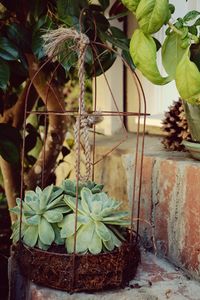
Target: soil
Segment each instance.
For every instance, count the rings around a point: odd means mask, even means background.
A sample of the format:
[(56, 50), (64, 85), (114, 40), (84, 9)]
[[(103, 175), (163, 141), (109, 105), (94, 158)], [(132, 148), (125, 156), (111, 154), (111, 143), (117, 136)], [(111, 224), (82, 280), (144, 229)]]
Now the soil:
[[(13, 249), (22, 274), (37, 284), (46, 286), (57, 289), (64, 290), (68, 292), (95, 291), (124, 287), (135, 275), (140, 258), (140, 252), (137, 244), (131, 245), (127, 242), (124, 242), (122, 246), (109, 253), (103, 253), (96, 255), (89, 254), (79, 255), (71, 255), (63, 253), (64, 249), (62, 246), (55, 246), (50, 249), (50, 251), (44, 251), (34, 248), (30, 248), (22, 244), (15, 245)], [(73, 270), (73, 262), (75, 267), (75, 273)]]

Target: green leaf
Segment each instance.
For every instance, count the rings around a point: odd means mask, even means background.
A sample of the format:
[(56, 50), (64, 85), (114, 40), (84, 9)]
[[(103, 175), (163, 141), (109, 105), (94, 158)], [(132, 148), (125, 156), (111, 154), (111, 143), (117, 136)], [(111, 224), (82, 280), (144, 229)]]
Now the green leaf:
[(130, 53), (134, 63), (138, 69), (142, 72), (143, 75), (153, 83), (155, 84), (159, 84), (161, 85), (166, 84), (171, 81), (171, 77), (162, 77), (159, 71), (157, 66), (156, 55), (156, 46), (155, 42), (151, 36), (144, 34), (142, 30), (140, 29), (136, 29), (131, 39), (130, 46)]
[(42, 243), (44, 243), (46, 245), (51, 245), (53, 243), (55, 236), (55, 235), (54, 231), (52, 227), (45, 218), (43, 218), (42, 216), (41, 221), (39, 225), (39, 237)]
[(184, 17), (183, 20), (184, 22), (188, 22), (197, 18), (200, 14), (200, 12), (195, 10), (191, 10), (193, 11), (189, 11)]
[(83, 210), (86, 214), (90, 215), (90, 205), (87, 204), (90, 203), (93, 196), (91, 190), (88, 189), (84, 187), (81, 191), (81, 203)]
[(1, 57), (6, 60), (17, 60), (19, 57), (19, 52), (15, 45), (9, 40), (8, 39), (4, 37), (0, 37), (0, 57)]
[[(61, 237), (64, 238), (68, 238), (72, 236), (73, 234), (74, 236), (75, 230), (75, 214), (69, 214), (63, 218), (62, 222), (61, 222), (57, 225), (62, 228), (61, 231)], [(77, 224), (77, 231), (81, 225), (78, 221)]]
[(63, 214), (59, 212), (57, 212), (53, 210), (52, 211), (50, 210), (48, 211), (46, 211), (43, 215), (44, 218), (50, 223), (54, 223), (61, 222), (63, 218)]
[(31, 247), (34, 247), (36, 245), (38, 237), (38, 226), (29, 226), (24, 233), (24, 235), (23, 240), (25, 244)]
[(64, 240), (65, 239), (61, 238), (60, 229), (57, 224), (52, 224), (53, 229), (55, 234), (55, 238), (54, 242), (58, 245), (62, 245), (64, 244)]
[(162, 61), (166, 71), (172, 78), (175, 78), (176, 70), (176, 68), (177, 66), (184, 54), (187, 50), (182, 48), (181, 46), (182, 42), (182, 37), (176, 33), (175, 32), (171, 32), (166, 38), (162, 47)]
[(29, 31), (24, 27), (19, 24), (15, 23), (11, 23), (7, 28), (7, 35), (8, 37), (14, 44), (19, 46), (21, 50), (22, 48), (23, 50), (24, 51), (28, 51), (30, 50), (31, 40), (31, 35)]
[(50, 199), (50, 197), (53, 191), (53, 184), (52, 184), (48, 186), (42, 191), (42, 192), (39, 199), (40, 199), (40, 210), (41, 210), (45, 209)]
[(182, 99), (183, 99), (190, 102), (191, 103), (200, 103), (200, 73), (197, 66), (190, 59), (190, 49), (188, 48), (178, 65), (177, 67), (176, 76), (176, 85), (180, 95)]
[(12, 141), (6, 140), (0, 140), (0, 154), (4, 160), (5, 160), (11, 164), (18, 164), (20, 160), (20, 153), (18, 148)]
[(135, 13), (137, 8), (140, 1), (141, 0), (122, 0), (122, 2), (124, 5), (125, 6), (132, 12)]
[(1, 58), (0, 61), (0, 90), (1, 88), (4, 92), (6, 90), (9, 82), (10, 76), (10, 69), (7, 63), (5, 63)]
[(139, 26), (143, 31), (144, 33), (148, 34), (152, 34), (156, 32), (165, 24), (167, 19), (169, 19), (169, 5), (168, 0), (141, 0), (137, 8), (136, 13), (136, 18), (139, 24)]
[(95, 224), (93, 223), (89, 223), (85, 225), (83, 225), (81, 226), (77, 233), (76, 248), (76, 252), (79, 253), (85, 252), (89, 247), (89, 246), (91, 243), (95, 229)]
[(88, 246), (88, 250), (93, 254), (95, 255), (100, 253), (102, 250), (102, 242), (100, 238), (96, 232), (94, 231), (91, 242), (90, 243)]
[(39, 31), (37, 31), (33, 34), (32, 41), (32, 50), (33, 52), (39, 60), (45, 56), (44, 49), (43, 51), (43, 46), (44, 42), (42, 38), (43, 33)]
[(104, 241), (107, 241), (111, 239), (111, 236), (110, 232), (106, 226), (101, 222), (95, 222), (95, 228), (96, 232), (100, 238)]
[(38, 248), (43, 249), (41, 250), (47, 251), (49, 247), (49, 245), (44, 245), (46, 244), (42, 243), (40, 239), (38, 237), (38, 243), (37, 244)]
[(27, 224), (32, 225), (39, 225), (41, 218), (42, 217), (38, 215), (34, 215), (34, 216), (29, 217), (31, 218), (26, 218)]

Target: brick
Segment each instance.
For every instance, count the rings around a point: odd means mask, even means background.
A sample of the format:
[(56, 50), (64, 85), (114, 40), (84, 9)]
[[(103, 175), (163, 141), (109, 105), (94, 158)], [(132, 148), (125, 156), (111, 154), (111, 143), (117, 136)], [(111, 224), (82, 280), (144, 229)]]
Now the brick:
[(183, 266), (188, 269), (193, 273), (200, 276), (200, 167), (192, 166), (193, 165), (186, 167), (185, 178), (185, 183), (186, 189), (184, 209), (184, 222), (185, 228), (184, 247), (182, 252), (181, 259)]

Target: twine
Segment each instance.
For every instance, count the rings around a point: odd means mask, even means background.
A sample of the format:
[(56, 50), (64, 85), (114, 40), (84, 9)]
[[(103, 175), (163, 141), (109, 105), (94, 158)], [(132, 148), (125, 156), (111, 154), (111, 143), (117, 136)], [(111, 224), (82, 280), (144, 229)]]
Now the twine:
[[(79, 115), (76, 119), (76, 122), (74, 127), (75, 143), (76, 160), (75, 165), (76, 175), (79, 180), (84, 181), (88, 181), (91, 175), (91, 148), (89, 138), (89, 127), (96, 123), (96, 116), (87, 116), (85, 109), (85, 104), (84, 100), (85, 94), (85, 70), (84, 66), (85, 58), (86, 53), (89, 42), (89, 38), (84, 34), (74, 29), (61, 27), (55, 30), (51, 30), (44, 34), (43, 38), (45, 42), (44, 47), (44, 51), (49, 57), (54, 58), (58, 55), (64, 50), (65, 42), (70, 39), (74, 41), (73, 45), (71, 48), (72, 51), (78, 51), (78, 74), (80, 90), (79, 101)], [(85, 175), (83, 176), (80, 169), (80, 138), (83, 137), (83, 143), (85, 159)]]

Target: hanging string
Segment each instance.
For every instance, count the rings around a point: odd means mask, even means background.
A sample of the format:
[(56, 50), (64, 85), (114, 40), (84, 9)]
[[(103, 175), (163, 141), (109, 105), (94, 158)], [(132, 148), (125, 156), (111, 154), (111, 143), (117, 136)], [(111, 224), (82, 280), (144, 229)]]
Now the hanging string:
[[(80, 90), (79, 101), (79, 115), (76, 119), (76, 122), (74, 126), (75, 145), (76, 157), (75, 167), (76, 173), (78, 180), (83, 181), (88, 181), (91, 175), (92, 166), (91, 161), (91, 148), (89, 138), (89, 127), (95, 123), (95, 116), (88, 116), (85, 109), (85, 69), (84, 65), (86, 52), (89, 42), (89, 38), (84, 34), (74, 29), (61, 27), (55, 30), (48, 31), (48, 32), (42, 36), (45, 42), (44, 47), (45, 53), (50, 57), (54, 58), (59, 55), (64, 51), (66, 46), (65, 44), (69, 39), (73, 40), (74, 44), (70, 49), (72, 51), (77, 51), (78, 55), (78, 74)], [(84, 149), (85, 161), (85, 174), (83, 175), (81, 174), (80, 165), (80, 137), (82, 137), (83, 141), (81, 141)]]

